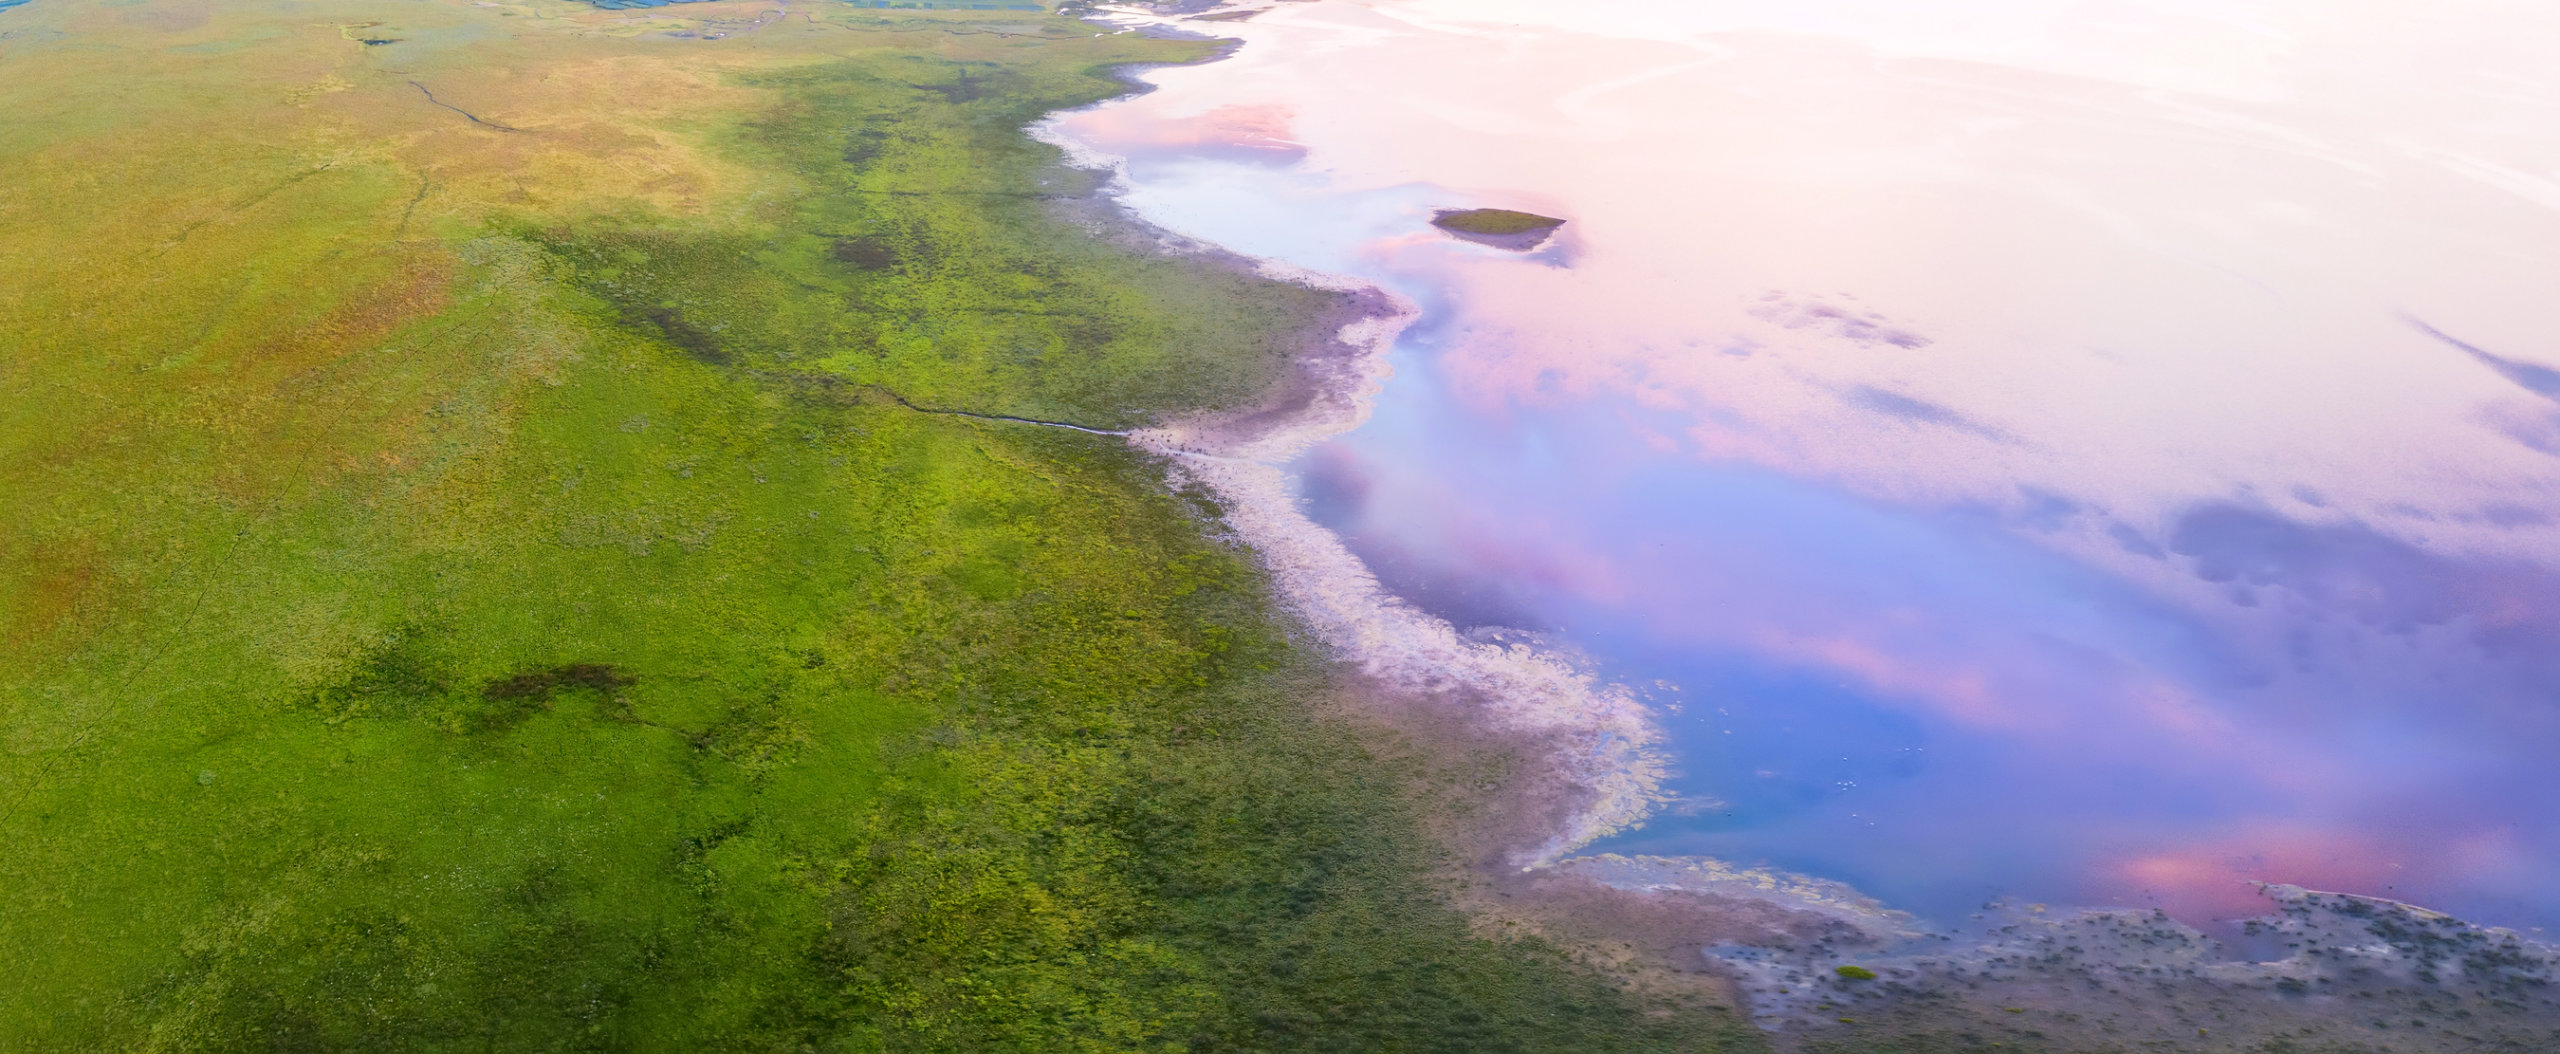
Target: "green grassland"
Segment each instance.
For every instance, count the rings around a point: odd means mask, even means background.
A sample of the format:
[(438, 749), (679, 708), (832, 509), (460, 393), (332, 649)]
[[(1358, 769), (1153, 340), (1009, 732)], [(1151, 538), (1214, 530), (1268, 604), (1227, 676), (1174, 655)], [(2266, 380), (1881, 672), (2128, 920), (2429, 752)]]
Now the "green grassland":
[(1319, 294), (1118, 248), (1059, 218), (1048, 197), (1087, 189), (1017, 130), (1037, 113), (1113, 94), (1110, 63), (1198, 58), (1200, 45), (1095, 36), (1077, 22), (806, 7), (754, 29), (761, 3), (606, 13), (570, 3), (38, 1), (0, 16), (0, 650), (0, 1050), (1703, 1050), (1745, 1045), (1727, 1018), (1645, 997), (1535, 941), (1492, 938), (1444, 901), (1400, 778), (1315, 707), (1326, 670), (1293, 645), (1249, 559), (1209, 539), (1215, 510), (1110, 437), (924, 413), (899, 403), (1118, 426), (1253, 398)]

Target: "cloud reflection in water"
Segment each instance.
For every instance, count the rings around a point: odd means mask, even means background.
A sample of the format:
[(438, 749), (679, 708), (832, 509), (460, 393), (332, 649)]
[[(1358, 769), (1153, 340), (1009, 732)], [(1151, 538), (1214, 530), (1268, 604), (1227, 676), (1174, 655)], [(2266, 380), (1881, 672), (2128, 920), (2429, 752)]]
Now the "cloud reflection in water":
[[(1161, 224), (1244, 251), (1383, 282), (1426, 308), (1368, 425), (1301, 462), (1304, 496), (1391, 587), (1459, 623), (1531, 627), (1632, 682), (1656, 681), (1688, 801), (1612, 848), (1721, 855), (1847, 879), (1904, 907), (1947, 913), (1997, 891), (2072, 902), (2164, 903), (2198, 918), (2252, 907), (2244, 877), (2391, 895), (2510, 923), (2560, 920), (2560, 801), (2537, 776), (2560, 736), (2560, 365), (2546, 290), (2560, 286), (2560, 91), (2538, 58), (2560, 48), (2560, 14), (2472, 2), (2444, 12), (2340, 4), (1964, 3), (1916, 21), (1881, 3), (1385, 1), (1304, 4), (1225, 26), (1249, 41), (1228, 63), (1151, 74), (1163, 90), (1065, 121), (1064, 132), (1128, 159), (1129, 202)], [(1439, 236), (1430, 209), (1498, 205), (1571, 218), (1563, 244), (1533, 261)]]

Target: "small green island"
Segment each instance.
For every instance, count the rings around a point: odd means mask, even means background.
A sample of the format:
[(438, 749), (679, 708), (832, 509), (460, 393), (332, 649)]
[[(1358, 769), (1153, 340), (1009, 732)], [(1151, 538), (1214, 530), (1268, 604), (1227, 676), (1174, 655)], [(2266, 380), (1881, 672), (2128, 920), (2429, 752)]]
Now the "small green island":
[(1432, 224), (1465, 240), (1521, 251), (1533, 249), (1542, 244), (1559, 228), (1565, 224), (1565, 220), (1517, 210), (1487, 208), (1483, 209), (1443, 209), (1435, 212)]
[(1493, 235), (1511, 235), (1551, 231), (1563, 225), (1565, 220), (1521, 211), (1491, 208), (1462, 210), (1441, 210), (1435, 213), (1433, 224), (1446, 230), (1466, 234)]

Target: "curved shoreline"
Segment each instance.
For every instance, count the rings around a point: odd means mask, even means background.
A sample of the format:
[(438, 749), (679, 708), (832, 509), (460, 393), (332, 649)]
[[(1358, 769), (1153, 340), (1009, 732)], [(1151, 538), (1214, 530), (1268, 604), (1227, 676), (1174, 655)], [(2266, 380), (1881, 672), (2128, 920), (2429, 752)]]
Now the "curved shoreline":
[[(1461, 702), (1488, 734), (1540, 743), (1545, 782), (1560, 784), (1566, 801), (1541, 803), (1535, 811), (1560, 816), (1551, 829), (1503, 849), (1504, 864), (1523, 871), (1553, 865), (1586, 844), (1639, 823), (1662, 801), (1666, 765), (1651, 716), (1629, 690), (1524, 644), (1503, 645), (1471, 640), (1453, 625), (1394, 595), (1338, 537), (1299, 511), (1284, 464), (1319, 443), (1359, 428), (1392, 371), (1386, 359), (1419, 308), (1374, 283), (1203, 246), (1268, 278), (1344, 295), (1346, 311), (1315, 324), (1321, 330), (1257, 407), (1209, 413), (1130, 432), (1135, 447), (1165, 459), (1174, 473), (1216, 494), (1226, 508), (1226, 525), (1270, 573), (1286, 605), (1325, 644), (1385, 692)], [(1154, 226), (1118, 200), (1127, 183), (1122, 160), (1060, 133), (1057, 122), (1072, 110), (1049, 115), (1026, 130), (1033, 138), (1061, 149), (1073, 167), (1110, 173), (1096, 194), (1170, 250), (1192, 241)], [(1124, 75), (1142, 94), (1150, 86)], [(1229, 46), (1203, 62), (1232, 54)]]
[[(1119, 199), (1128, 184), (1124, 163), (1058, 131), (1067, 111), (1051, 114), (1027, 130), (1083, 168), (1111, 174), (1095, 195), (1170, 252), (1213, 254), (1273, 278), (1345, 294), (1347, 307), (1258, 407), (1197, 416), (1131, 432), (1130, 443), (1165, 460), (1170, 473), (1218, 496), (1228, 529), (1266, 566), (1287, 605), (1320, 640), (1388, 695), (1457, 702), (1477, 732), (1530, 743), (1548, 770), (1520, 777), (1494, 795), (1560, 798), (1531, 806), (1548, 821), (1539, 831), (1508, 830), (1497, 862), (1515, 875), (1497, 879), (1488, 914), (1531, 916), (1568, 944), (1652, 940), (1671, 970), (1730, 978), (1727, 994), (1784, 1043), (1921, 1034), (1944, 1027), (2012, 1029), (2036, 1013), (2034, 1035), (2064, 1044), (2117, 1042), (2120, 1021), (2186, 1049), (2218, 1050), (2294, 1028), (2340, 1035), (2367, 1031), (2343, 1006), (2284, 1002), (2334, 984), (2327, 998), (2475, 1002), (2506, 1017), (2490, 1030), (2508, 1038), (2560, 1025), (2560, 1006), (2547, 996), (2513, 1001), (2499, 993), (2560, 978), (2560, 951), (2534, 939), (2371, 898), (2266, 886), (2273, 911), (2251, 927), (2301, 937), (2284, 956), (2257, 962), (2160, 913), (2100, 908), (2029, 911), (2003, 924), (1934, 934), (1844, 884), (1693, 858), (1571, 856), (1593, 840), (1641, 821), (1662, 799), (1663, 760), (1649, 714), (1629, 693), (1530, 646), (1483, 644), (1388, 591), (1341, 539), (1299, 511), (1284, 465), (1299, 453), (1360, 427), (1391, 371), (1386, 358), (1417, 309), (1373, 283), (1238, 254), (1157, 228)], [(2446, 980), (2433, 972), (2448, 942), (2505, 965), (2487, 982), (2476, 968)], [(1189, 11), (1125, 14), (1149, 31), (1197, 35), (1170, 25)], [(2200, 1020), (2235, 1013), (2257, 1019), (2216, 1039)], [(1851, 1006), (1897, 1024), (1875, 1033), (1837, 1014)], [(1124, 74), (1139, 94), (1153, 87)]]

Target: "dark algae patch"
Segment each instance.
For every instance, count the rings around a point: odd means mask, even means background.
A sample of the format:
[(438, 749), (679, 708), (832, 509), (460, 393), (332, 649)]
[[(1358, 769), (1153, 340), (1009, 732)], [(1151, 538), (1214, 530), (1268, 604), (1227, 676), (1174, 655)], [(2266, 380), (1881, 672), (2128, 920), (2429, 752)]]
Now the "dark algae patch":
[[(1255, 564), (1121, 439), (1025, 422), (1117, 429), (1259, 398), (1330, 295), (1123, 247), (1060, 216), (1057, 196), (1082, 182), (1019, 130), (1039, 114), (1121, 92), (1114, 63), (1195, 58), (1204, 47), (1052, 23), (1040, 33), (958, 33), (967, 20), (826, 4), (709, 48), (618, 36), (630, 16), (587, 9), (355, 3), (345, 17), (398, 20), (401, 49), (352, 48), (296, 5), (245, 0), (113, 27), (116, 43), (11, 44), (1, 157), (0, 263), (0, 667), (1, 1051), (1699, 1051), (1760, 1049), (1731, 1015), (1649, 989), (1454, 909), (1403, 774), (1321, 706), (1335, 673), (1296, 644)], [(540, 131), (492, 136), (444, 102)], [(324, 168), (296, 144), (367, 144)]]
[(880, 270), (894, 267), (898, 261), (896, 251), (882, 239), (869, 237), (838, 238), (831, 245), (830, 256), (836, 261), (864, 270)]
[(661, 305), (649, 305), (624, 309), (626, 323), (650, 327), (669, 344), (708, 364), (722, 364), (730, 359), (714, 335), (689, 323), (678, 308)]
[(483, 688), (482, 695), (491, 701), (513, 701), (529, 699), (546, 699), (554, 693), (565, 689), (584, 688), (602, 692), (609, 692), (631, 685), (636, 680), (606, 663), (574, 663), (553, 668), (524, 671), (490, 683)]
[(1434, 226), (1466, 240), (1517, 251), (1534, 249), (1565, 224), (1565, 220), (1520, 211), (1501, 209), (1437, 210), (1432, 220)]
[[(462, 727), (471, 732), (502, 732), (513, 728), (539, 712), (552, 709), (554, 698), (564, 692), (583, 690), (609, 695), (635, 683), (636, 679), (605, 663), (574, 663), (550, 668), (524, 671), (486, 684), (479, 693), (484, 706), (469, 715)], [(618, 717), (629, 717), (628, 705), (617, 705), (609, 712)]]

